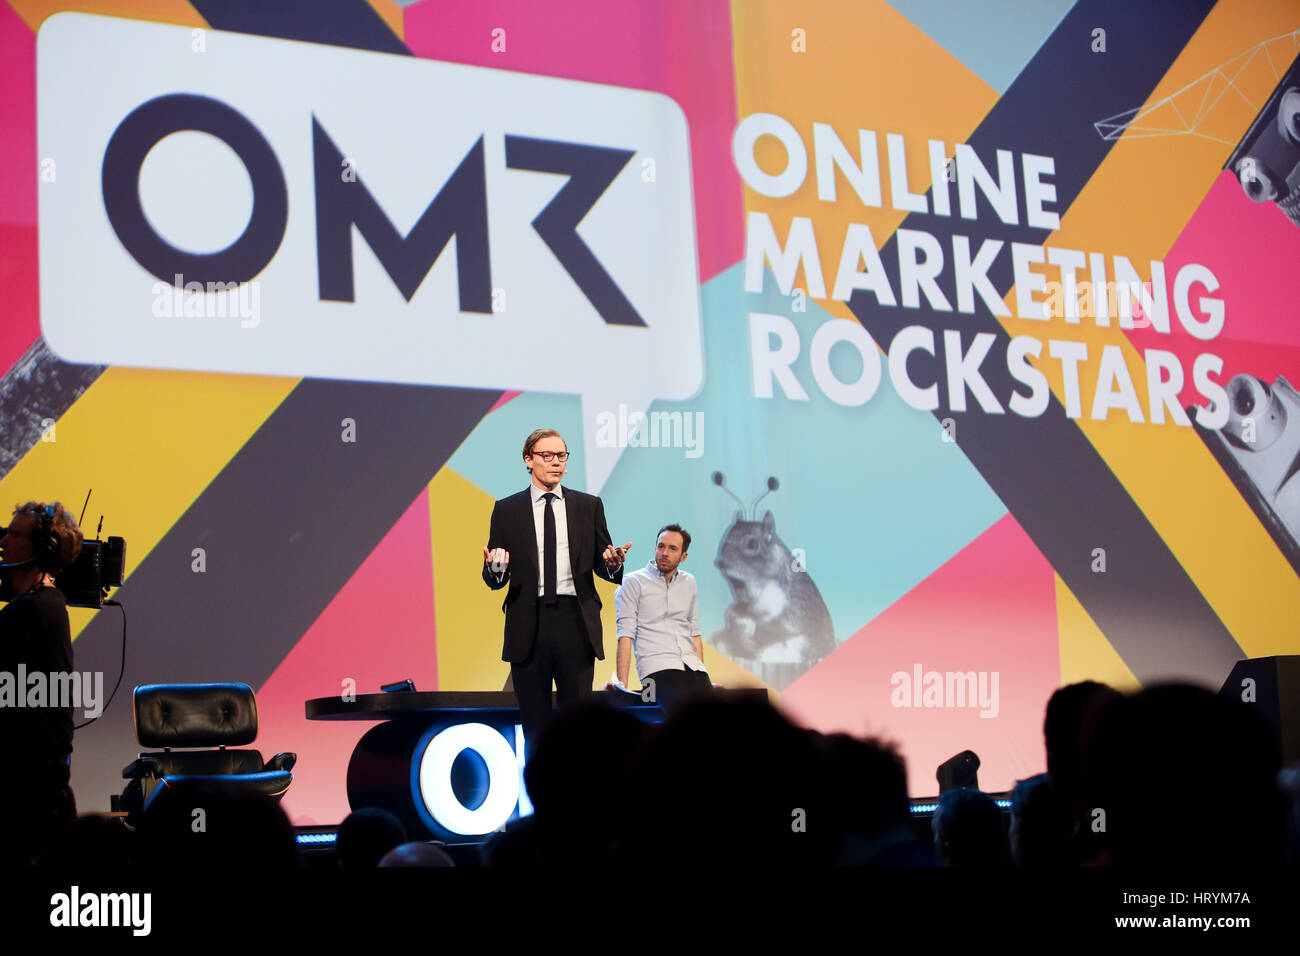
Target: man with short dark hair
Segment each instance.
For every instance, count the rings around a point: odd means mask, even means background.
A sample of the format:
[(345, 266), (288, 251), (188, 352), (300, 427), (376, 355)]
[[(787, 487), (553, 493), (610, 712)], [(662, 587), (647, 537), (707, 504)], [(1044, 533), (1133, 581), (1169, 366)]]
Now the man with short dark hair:
[(658, 533), (655, 556), (646, 567), (627, 574), (615, 595), (618, 643), (615, 687), (626, 690), (630, 662), (634, 653), (641, 682), (647, 693), (642, 694), (668, 710), (683, 698), (713, 689), (703, 661), (703, 647), (699, 621), (697, 580), (678, 566), (687, 558), (691, 537), (678, 523), (665, 525)]
[(73, 673), (73, 654), (66, 600), (50, 576), (72, 562), (80, 550), (83, 536), (76, 522), (58, 502), (49, 505), (32, 501), (16, 507), (8, 527), (0, 530), (0, 599), (9, 601), (0, 612), (0, 680), (8, 684), (9, 693), (0, 688), (0, 745), (12, 770), (8, 783), (0, 789), (0, 865), (26, 865), (58, 829), (76, 814), (68, 782), (73, 733), (71, 702), (46, 699), (31, 700), (21, 675), (43, 675), (46, 688), (55, 687), (54, 675)]
[(595, 659), (603, 659), (600, 598), (594, 585), (594, 573), (616, 584), (622, 581), (624, 556), (631, 543), (613, 548), (600, 498), (560, 486), (570, 454), (562, 437), (553, 429), (537, 429), (528, 436), (523, 447), (523, 461), (531, 477), (530, 488), (496, 502), (491, 517), (488, 545), (483, 549), (483, 580), (494, 590), (510, 585), (502, 607), (506, 614), (503, 659), (511, 663), (511, 679), (529, 752), (551, 711), (552, 680), (561, 705), (591, 693)]

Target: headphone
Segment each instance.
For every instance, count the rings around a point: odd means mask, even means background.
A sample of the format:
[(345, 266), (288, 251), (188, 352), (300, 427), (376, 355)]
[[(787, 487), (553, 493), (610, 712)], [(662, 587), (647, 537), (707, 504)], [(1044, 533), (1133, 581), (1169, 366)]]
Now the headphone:
[(61, 562), (61, 540), (52, 528), (55, 515), (55, 505), (51, 504), (34, 514), (37, 523), (31, 535), (33, 562), (41, 571), (52, 572), (59, 569)]

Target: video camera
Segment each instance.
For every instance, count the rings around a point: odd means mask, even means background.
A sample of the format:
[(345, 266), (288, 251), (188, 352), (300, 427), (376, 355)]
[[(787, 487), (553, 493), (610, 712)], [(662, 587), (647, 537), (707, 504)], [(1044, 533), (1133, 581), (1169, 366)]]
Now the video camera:
[[(101, 541), (99, 535), (102, 530), (103, 520), (101, 516), (95, 539), (84, 540), (76, 558), (70, 565), (54, 573), (54, 585), (63, 592), (68, 606), (101, 609), (104, 605), (110, 588), (121, 586), (123, 582), (126, 544), (124, 538), (115, 535)], [(0, 602), (10, 601), (15, 597), (9, 566), (0, 565)], [(0, 525), (0, 540), (5, 536), (7, 529)]]
[(68, 605), (98, 609), (103, 607), (109, 588), (122, 586), (123, 580), (126, 543), (123, 537), (111, 536), (104, 540), (85, 540), (76, 559), (68, 567), (54, 575), (54, 583), (64, 594)]

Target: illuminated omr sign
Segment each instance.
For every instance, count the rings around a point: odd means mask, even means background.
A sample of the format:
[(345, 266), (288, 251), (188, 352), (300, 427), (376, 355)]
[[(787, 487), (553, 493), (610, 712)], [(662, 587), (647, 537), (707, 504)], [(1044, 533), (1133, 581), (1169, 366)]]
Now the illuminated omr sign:
[[(515, 745), (513, 749), (502, 733), (483, 723), (471, 722), (443, 727), (417, 747), (415, 757), (418, 768), (418, 786), (412, 796), (427, 811), (437, 825), (456, 835), (479, 835), (497, 830), (513, 816), (517, 807), (521, 816), (533, 812), (522, 783), (523, 759), (523, 740), (522, 725), (514, 724)], [(487, 791), (481, 803), (472, 809), (465, 806), (452, 788), (451, 770), (456, 758), (465, 750), (473, 751), (483, 760), (487, 771)]]
[[(138, 263), (160, 279), (226, 284), (250, 281), (270, 263), (283, 240), (288, 218), (288, 197), (284, 174), (268, 142), (246, 116), (219, 100), (187, 94), (170, 94), (142, 104), (121, 122), (109, 141), (103, 161), (103, 203), (116, 235)], [(479, 138), (406, 236), (402, 236), (361, 179), (339, 175), (349, 163), (316, 117), (312, 120), (319, 299), (342, 302), (355, 302), (352, 229), (356, 227), (408, 303), (451, 240), (456, 238), (460, 312), (493, 313), (483, 138)], [(150, 223), (139, 198), (139, 179), (145, 159), (158, 143), (173, 133), (192, 130), (210, 134), (228, 145), (239, 156), (252, 182), (254, 197), (252, 216), (243, 234), (226, 249), (208, 254), (186, 252), (164, 239)], [(642, 327), (646, 324), (575, 230), (633, 155), (632, 151), (507, 135), (505, 145), (508, 168), (569, 175), (569, 181), (532, 223), (535, 229), (607, 323)]]
[[(662, 94), (315, 44), (210, 31), (204, 52), (194, 52), (190, 28), (61, 12), (45, 20), (38, 35), (38, 152), (58, 161), (58, 180), (42, 189), (39, 206), (41, 324), (49, 347), (69, 362), (576, 393), (592, 412), (625, 404), (639, 412), (656, 399), (680, 401), (696, 393), (703, 378), (699, 288), (688, 132), (681, 108)], [(254, 323), (160, 312), (157, 300), (180, 285), (224, 283), (256, 284), (260, 314)]]

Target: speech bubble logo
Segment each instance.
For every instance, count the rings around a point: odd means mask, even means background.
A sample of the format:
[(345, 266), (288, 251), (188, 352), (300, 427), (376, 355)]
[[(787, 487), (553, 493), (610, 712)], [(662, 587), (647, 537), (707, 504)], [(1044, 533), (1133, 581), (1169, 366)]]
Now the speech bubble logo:
[[(42, 191), (39, 221), (42, 331), (52, 350), (69, 362), (581, 394), (585, 421), (620, 403), (644, 412), (655, 398), (678, 402), (696, 393), (703, 377), (699, 292), (687, 125), (680, 107), (662, 94), (241, 34), (210, 32), (202, 53), (194, 52), (190, 28), (62, 12), (44, 21), (38, 36), (38, 154), (59, 160), (60, 179)], [(589, 489), (600, 490), (621, 450), (597, 447), (587, 427), (584, 454)], [(657, 171), (648, 181), (640, 175), (647, 157)]]

